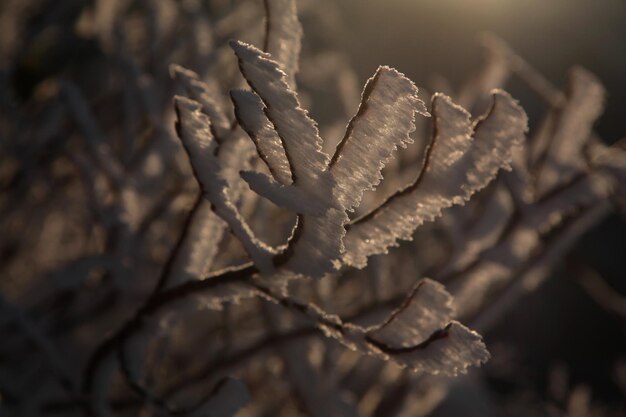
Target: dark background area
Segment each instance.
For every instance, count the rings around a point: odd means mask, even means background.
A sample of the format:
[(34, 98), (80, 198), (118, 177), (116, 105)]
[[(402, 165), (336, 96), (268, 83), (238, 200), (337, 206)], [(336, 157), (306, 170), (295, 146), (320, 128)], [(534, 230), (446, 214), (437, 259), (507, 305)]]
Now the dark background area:
[[(608, 99), (606, 109), (597, 126), (598, 133), (607, 141), (612, 142), (624, 136), (626, 131), (626, 79), (626, 2), (622, 0), (553, 0), (549, 1), (535, 0), (426, 0), (422, 1), (400, 0), (381, 1), (371, 0), (348, 0), (340, 2), (343, 9), (343, 23), (347, 25), (347, 36), (340, 40), (338, 47), (351, 58), (354, 68), (363, 80), (370, 76), (379, 64), (390, 65), (405, 73), (420, 86), (428, 87), (429, 78), (436, 74), (446, 77), (456, 88), (479, 68), (482, 58), (478, 44), (479, 36), (485, 32), (492, 32), (504, 40), (541, 73), (558, 86), (563, 85), (567, 70), (574, 65), (581, 65), (596, 74), (603, 82), (608, 92)], [(522, 101), (529, 92), (513, 88), (510, 92)], [(532, 117), (533, 109), (527, 109)]]

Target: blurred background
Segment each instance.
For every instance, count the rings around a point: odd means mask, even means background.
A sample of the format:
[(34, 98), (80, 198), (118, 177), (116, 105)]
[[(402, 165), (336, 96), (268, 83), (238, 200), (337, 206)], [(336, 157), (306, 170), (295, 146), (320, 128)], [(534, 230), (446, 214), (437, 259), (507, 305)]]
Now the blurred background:
[[(58, 174), (61, 185), (70, 177), (67, 166), (56, 162), (66, 147), (83, 149), (69, 141), (81, 129), (89, 133), (90, 123), (79, 114), (65, 118), (55, 106), (64, 94), (69, 105), (89, 107), (107, 137), (167, 137), (173, 123), (169, 106), (173, 89), (167, 70), (170, 63), (183, 64), (201, 73), (207, 61), (218, 62), (205, 72), (217, 72), (228, 62), (212, 53), (212, 44), (220, 45), (246, 25), (262, 27), (262, 14), (240, 8), (238, 0), (166, 2), (183, 10), (174, 23), (164, 20), (146, 30), (135, 15), (124, 21), (126, 33), (115, 31), (116, 6), (108, 16), (105, 5), (124, 2), (73, 0), (1, 0), (0, 7), (0, 180), (3, 216), (0, 232), (0, 288), (4, 296), (38, 318), (68, 300), (63, 297), (51, 305), (40, 282), (52, 271), (92, 245), (82, 231), (62, 226), (62, 232), (52, 230), (57, 223), (44, 221), (40, 210), (46, 203), (62, 214), (66, 203), (55, 200), (54, 187), (42, 186), (49, 171)], [(304, 28), (302, 72), (298, 79), (305, 103), (322, 128), (336, 124), (336, 85), (322, 87), (315, 73), (315, 57), (330, 50), (354, 71), (342, 85), (359, 89), (380, 65), (389, 65), (404, 73), (426, 92), (457, 90), (480, 69), (485, 57), (479, 41), (485, 32), (497, 35), (553, 84), (563, 89), (569, 68), (577, 64), (595, 73), (607, 90), (606, 110), (593, 129), (607, 145), (626, 137), (626, 2), (622, 0), (342, 0), (338, 1), (300, 1), (300, 17)], [(430, 415), (437, 416), (521, 416), (533, 410), (539, 416), (562, 415), (568, 401), (590, 402), (610, 416), (626, 416), (626, 223), (623, 210), (610, 215), (581, 238), (538, 289), (524, 297), (484, 335), (492, 356), (480, 381), (466, 378), (452, 386), (451, 393)], [(505, 88), (522, 103), (530, 118), (531, 131), (537, 127), (547, 106), (522, 83), (514, 80)], [(153, 239), (152, 263), (142, 273), (154, 274), (173, 239), (163, 227)], [(193, 189), (185, 178), (170, 187), (187, 192), (166, 224), (181, 224), (180, 207), (188, 207)], [(123, 298), (127, 305), (103, 326), (106, 331), (132, 308), (134, 298), (152, 285), (151, 281), (139, 285)], [(610, 288), (611, 307), (604, 297), (581, 284), (581, 276), (600, 276)], [(126, 2), (137, 16), (148, 16), (162, 6), (153, 1)], [(204, 39), (200, 10), (209, 26), (217, 28), (210, 40)], [(117, 90), (127, 82), (138, 96), (126, 96)], [(0, 340), (5, 367), (12, 347)], [(114, 140), (112, 148), (125, 157), (123, 140)], [(165, 167), (183, 178), (190, 173), (183, 168)], [(134, 121), (122, 124), (122, 115), (135, 110)], [(235, 83), (226, 76), (219, 80), (222, 90)], [(93, 244), (94, 251), (109, 248), (106, 241)], [(1, 396), (11, 399), (10, 388), (0, 387)], [(166, 188), (158, 177), (152, 189)], [(224, 19), (233, 10), (240, 11), (229, 22)], [(83, 99), (73, 96), (75, 86), (82, 91)], [(160, 37), (158, 28), (168, 28), (168, 35)], [(132, 166), (136, 161), (131, 154), (125, 164)], [(121, 68), (119, 77), (111, 75), (115, 68)], [(63, 326), (66, 319), (61, 315), (57, 324)], [(132, 151), (144, 149), (141, 141)], [(85, 208), (76, 217), (87, 217)], [(83, 208), (82, 200), (70, 200)]]
[[(319, 36), (325, 38), (349, 57), (362, 82), (380, 65), (389, 65), (405, 73), (420, 86), (427, 87), (432, 76), (445, 76), (456, 88), (480, 67), (483, 58), (479, 45), (480, 35), (486, 32), (494, 33), (505, 41), (519, 54), (556, 85), (563, 86), (568, 69), (574, 65), (581, 65), (596, 74), (602, 81), (609, 93), (605, 112), (595, 127), (605, 140), (614, 141), (624, 136), (626, 125), (624, 110), (626, 106), (626, 88), (623, 75), (626, 68), (626, 52), (623, 47), (626, 36), (626, 3), (619, 0), (597, 2), (580, 0), (575, 1), (557, 0), (546, 2), (538, 0), (469, 0), (423, 1), (393, 0), (383, 2), (372, 0), (338, 2), (343, 20), (335, 22), (342, 36), (305, 30), (305, 47), (311, 47)], [(538, 121), (526, 101), (531, 99), (528, 92), (514, 85), (508, 88), (514, 96), (522, 100), (531, 116), (531, 123)]]

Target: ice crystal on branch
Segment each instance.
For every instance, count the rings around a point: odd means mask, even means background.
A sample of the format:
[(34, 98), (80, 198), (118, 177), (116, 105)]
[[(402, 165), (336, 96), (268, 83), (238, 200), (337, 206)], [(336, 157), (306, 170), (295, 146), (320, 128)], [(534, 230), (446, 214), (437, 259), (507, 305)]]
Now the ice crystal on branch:
[[(347, 214), (359, 206), (364, 192), (375, 188), (382, 179), (381, 171), (396, 149), (410, 143), (416, 114), (430, 116), (424, 104), (417, 96), (417, 87), (402, 74), (388, 67), (381, 67), (365, 86), (359, 106), (332, 158), (322, 151), (322, 141), (316, 124), (302, 107), (284, 71), (271, 55), (245, 43), (233, 41), (231, 45), (236, 54), (241, 72), (253, 91), (233, 90), (231, 95), (238, 123), (250, 137), (270, 174), (242, 170), (241, 176), (256, 194), (295, 214), (298, 222), (283, 248), (270, 248), (257, 238), (249, 225), (228, 200), (218, 161), (209, 117), (201, 113), (202, 106), (191, 99), (177, 98), (178, 129), (205, 196), (244, 246), (265, 281), (272, 283), (279, 277), (320, 278), (351, 266), (363, 267), (371, 255), (385, 252), (400, 239), (410, 239), (414, 230), (422, 223), (436, 219), (444, 208), (464, 203), (477, 191), (485, 187), (502, 168), (510, 169), (512, 152), (522, 143), (527, 124), (525, 113), (509, 95), (501, 91), (494, 91), (492, 107), (486, 115), (472, 123), (469, 113), (442, 94), (433, 96), (434, 133), (418, 178), (371, 213), (351, 223)], [(389, 358), (414, 370), (453, 375), (485, 360), (488, 355), (478, 335), (452, 319), (449, 296), (439, 284), (424, 280), (399, 309), (373, 331), (343, 322), (312, 305), (301, 309), (315, 319), (328, 335), (355, 349)], [(263, 287), (261, 296), (290, 305), (290, 301)]]

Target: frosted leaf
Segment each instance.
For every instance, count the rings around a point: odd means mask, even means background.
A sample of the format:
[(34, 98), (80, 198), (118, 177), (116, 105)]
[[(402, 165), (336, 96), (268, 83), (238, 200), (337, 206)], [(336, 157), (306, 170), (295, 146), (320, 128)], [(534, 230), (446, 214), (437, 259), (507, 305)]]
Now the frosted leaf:
[(463, 204), (477, 191), (485, 187), (495, 176), (501, 168), (509, 169), (513, 147), (521, 145), (527, 126), (527, 118), (520, 106), (505, 92), (496, 89), (493, 94), (493, 105), (488, 114), (474, 124), (473, 140), (470, 115), (462, 108), (454, 104), (448, 97), (438, 94), (433, 97), (433, 108), (435, 135), (427, 152), (422, 170), (414, 183), (393, 195), (381, 206), (351, 225), (344, 241), (345, 247), (344, 262), (357, 267), (366, 266), (368, 256), (385, 252), (400, 239), (410, 239), (414, 230), (426, 221), (431, 221), (441, 215), (442, 210), (456, 204)]
[(382, 343), (399, 347), (413, 346), (424, 341), (436, 331), (444, 328), (451, 319), (453, 314), (452, 303), (452, 298), (440, 283), (427, 279), (419, 281), (403, 304), (386, 319), (383, 323), (372, 330), (368, 330), (368, 336)]
[(328, 337), (334, 338), (351, 349), (390, 360), (413, 371), (454, 376), (460, 373), (465, 373), (468, 367), (478, 365), (489, 359), (489, 354), (479, 335), (455, 321), (450, 320), (452, 312), (451, 304), (452, 298), (439, 283), (429, 280), (422, 280), (416, 287), (407, 300), (380, 325), (368, 328), (348, 323), (344, 323), (336, 316), (325, 313), (312, 304), (305, 306), (309, 314), (318, 316), (320, 327)]
[(418, 283), (404, 303), (396, 310), (380, 325), (367, 330), (366, 340), (382, 353), (398, 363), (414, 371), (435, 374), (455, 375), (465, 372), (468, 366), (477, 365), (487, 360), (489, 355), (479, 335), (457, 322), (451, 320), (453, 313), (452, 298), (442, 285), (429, 279), (424, 279)]
[(185, 269), (187, 273), (195, 279), (199, 279), (207, 275), (211, 267), (213, 260), (217, 254), (219, 247), (218, 245), (223, 235), (226, 224), (212, 211), (209, 202), (204, 199), (200, 204), (197, 216), (193, 220), (191, 227), (193, 236), (191, 238), (195, 243), (189, 253), (190, 257)]
[(234, 235), (240, 240), (249, 254), (261, 270), (272, 270), (271, 258), (273, 254), (273, 250), (257, 239), (228, 196), (228, 184), (221, 174), (220, 162), (216, 156), (216, 144), (211, 133), (209, 119), (200, 111), (201, 105), (195, 101), (180, 97), (175, 97), (175, 105), (178, 118), (177, 129), (190, 160), (192, 167), (206, 197), (212, 204), (214, 210), (229, 226)]
[(190, 70), (177, 65), (170, 65), (170, 72), (175, 79), (181, 84), (186, 91), (186, 95), (190, 98), (198, 102), (202, 105), (202, 111), (209, 117), (212, 127), (219, 138), (226, 134), (230, 129), (230, 123), (223, 109), (220, 104), (214, 97), (219, 92), (211, 90), (209, 86), (200, 80), (198, 74)]
[(250, 395), (245, 385), (239, 380), (232, 377), (226, 377), (220, 380), (209, 398), (204, 404), (192, 412), (188, 414), (191, 417), (232, 417), (243, 407), (250, 401)]
[(255, 155), (255, 148), (244, 132), (239, 129), (235, 129), (231, 134), (226, 136), (220, 143), (217, 152), (217, 158), (218, 158), (222, 175), (229, 185), (227, 191), (229, 199), (236, 205), (243, 197), (248, 188), (246, 184), (240, 177), (240, 171), (244, 170), (248, 170), (252, 168), (252, 161)]
[(232, 90), (230, 94), (235, 107), (235, 113), (237, 120), (240, 125), (248, 134), (255, 144), (259, 155), (266, 164), (276, 180), (282, 184), (286, 185), (292, 183), (292, 178), (291, 169), (280, 138), (274, 129), (274, 127), (265, 114), (264, 111), (265, 106), (259, 97), (252, 92), (240, 90)]
[[(471, 140), (471, 126), (470, 115), (462, 108), (453, 104), (450, 99), (442, 95), (434, 95), (432, 104), (435, 128), (435, 135), (426, 156), (422, 170), (417, 180), (410, 186), (392, 196), (380, 207), (351, 225), (345, 239), (346, 252), (343, 260), (349, 264), (360, 267), (365, 266), (368, 256), (383, 252), (390, 246), (394, 245), (398, 238), (409, 239), (414, 229), (422, 223), (419, 216), (424, 213), (432, 219), (436, 217), (441, 208), (453, 204), (449, 200), (456, 189), (452, 193), (444, 189), (445, 181), (450, 167), (454, 168), (469, 149)], [(451, 185), (458, 188), (462, 183), (468, 166), (463, 166), (457, 173), (457, 178), (450, 178)], [(423, 186), (430, 186), (426, 190)]]
[(238, 58), (241, 71), (249, 84), (262, 100), (265, 106), (265, 112), (268, 118), (274, 125), (277, 133), (281, 139), (292, 170), (294, 183), (301, 182), (313, 188), (318, 187), (318, 182), (326, 178), (322, 175), (328, 164), (328, 156), (322, 152), (322, 141), (319, 136), (316, 124), (301, 107), (294, 91), (290, 89), (287, 83), (285, 74), (269, 56), (252, 46), (241, 42), (234, 41), (230, 43)]
[[(167, 285), (184, 282), (190, 279), (202, 279), (207, 275), (219, 248), (219, 244), (228, 225), (213, 210), (209, 201), (203, 199), (193, 211), (184, 241), (181, 243), (182, 247), (178, 251), (167, 280)], [(250, 160), (254, 153), (253, 147), (242, 131), (236, 130), (224, 136), (219, 146), (216, 150), (222, 176), (228, 184), (227, 193), (227, 199), (238, 207), (248, 188), (239, 175), (240, 169), (250, 169)], [(252, 195), (247, 198), (255, 197)]]
[(565, 106), (557, 112), (558, 118), (553, 128), (553, 136), (543, 162), (540, 167), (537, 183), (538, 192), (540, 196), (560, 183), (568, 182), (577, 172), (584, 170), (585, 164), (583, 153), (583, 148), (590, 137), (593, 124), (603, 111), (605, 96), (605, 91), (603, 87), (594, 75), (582, 68), (573, 68), (570, 74)]
[(220, 243), (227, 225), (221, 218), (214, 213), (208, 200), (202, 199), (198, 204), (193, 213), (187, 230), (188, 236), (183, 242), (172, 265), (172, 270), (168, 284), (175, 285), (193, 279), (200, 279), (207, 275), (214, 259), (218, 252)]
[(426, 372), (432, 374), (441, 374), (451, 376), (455, 376), (461, 373), (466, 373), (469, 366), (476, 366), (487, 361), (490, 356), (479, 334), (470, 330), (456, 321), (452, 321), (443, 329), (435, 332), (425, 341), (414, 346), (403, 347), (393, 346), (369, 337), (369, 342), (374, 344), (381, 352), (389, 358), (415, 372)]
[[(175, 107), (177, 114), (177, 129), (184, 146), (189, 155), (193, 169), (199, 169), (196, 173), (202, 185), (210, 190), (227, 188), (227, 184), (219, 175), (219, 163), (215, 157), (217, 150), (217, 145), (210, 130), (210, 123), (208, 117), (201, 113), (201, 105), (196, 101), (179, 96), (175, 96)], [(213, 182), (217, 184), (210, 184)]]
[(285, 265), (285, 268), (293, 272), (312, 277), (320, 278), (326, 274), (339, 268), (341, 254), (343, 250), (342, 242), (345, 234), (344, 225), (349, 219), (344, 211), (332, 208), (327, 210), (324, 217), (300, 216), (298, 228), (293, 246), (293, 253)]
[(338, 197), (343, 207), (350, 210), (359, 205), (364, 191), (372, 189), (382, 180), (381, 170), (398, 146), (404, 147), (413, 140), (408, 136), (415, 128), (413, 115), (417, 112), (423, 115), (428, 115), (424, 104), (417, 96), (418, 90), (414, 83), (392, 68), (384, 67), (379, 68), (374, 76), (368, 80), (363, 91), (359, 109), (348, 125), (344, 138), (338, 145), (330, 164), (330, 169), (336, 180)]
[(326, 204), (316, 199), (312, 198), (298, 187), (292, 186), (282, 186), (264, 174), (255, 172), (245, 171), (240, 175), (249, 185), (252, 190), (261, 196), (268, 199), (278, 206), (286, 208), (296, 213), (317, 216), (322, 216), (327, 208)]
[[(469, 114), (445, 97), (436, 95), (433, 104), (437, 114), (436, 133), (421, 174), (413, 185), (395, 195), (381, 207), (353, 224), (344, 240), (347, 212), (359, 204), (364, 190), (374, 188), (381, 179), (380, 170), (397, 146), (403, 146), (410, 141), (409, 134), (414, 128), (415, 111), (426, 113), (414, 84), (396, 71), (382, 66), (365, 87), (361, 104), (331, 162), (321, 150), (321, 143), (315, 123), (300, 106), (296, 94), (288, 86), (285, 75), (269, 55), (241, 42), (230, 42), (239, 60), (241, 72), (263, 104), (252, 93), (234, 92), (233, 99), (240, 108), (238, 118), (254, 139), (263, 131), (274, 150), (265, 153), (282, 157), (279, 145), (283, 146), (287, 161), (282, 161), (282, 167), (289, 166), (293, 183), (286, 186), (278, 184), (265, 175), (249, 172), (241, 174), (254, 191), (277, 204), (299, 214), (298, 223), (282, 267), (296, 274), (319, 277), (339, 268), (342, 263), (363, 267), (369, 255), (383, 252), (399, 239), (408, 239), (416, 227), (439, 216), (443, 208), (462, 203), (493, 179), (500, 168), (509, 167), (512, 147), (520, 141), (526, 128), (526, 118), (521, 110), (506, 93), (495, 91), (493, 108), (485, 119), (478, 122), (473, 132)], [(472, 132), (478, 140), (472, 141)]]
[(266, 37), (264, 50), (272, 55), (273, 59), (280, 64), (281, 69), (287, 74), (287, 82), (291, 88), (295, 88), (295, 75), (298, 70), (298, 63), (301, 46), (302, 28), (297, 16), (296, 0), (264, 0), (264, 4), (266, 13)]
[[(280, 195), (280, 189), (265, 177), (250, 173), (244, 175), (252, 187), (276, 203), (295, 210), (299, 215), (299, 222), (290, 246), (290, 255), (284, 265), (285, 269), (294, 273), (314, 277), (320, 277), (337, 268), (343, 250), (342, 239), (345, 232), (343, 227), (349, 218), (334, 194), (335, 182), (333, 176), (327, 169), (329, 157), (321, 151), (321, 141), (315, 123), (300, 106), (296, 94), (288, 87), (285, 75), (268, 55), (249, 45), (239, 42), (230, 43), (239, 59), (241, 71), (252, 88), (262, 100), (265, 107), (264, 111), (280, 139), (291, 168), (293, 183), (287, 187), (283, 188), (284, 194)], [(306, 200), (294, 201), (296, 196), (306, 196)], [(312, 217), (306, 213), (318, 215)]]
[(468, 154), (468, 162), (473, 164), (468, 167), (467, 176), (467, 183), (461, 187), (465, 192), (464, 199), (468, 199), (472, 194), (486, 186), (495, 176), (500, 169), (510, 170), (512, 155), (523, 143), (528, 127), (528, 119), (523, 109), (509, 94), (501, 90), (493, 90), (493, 105), (487, 114), (476, 122), (474, 126), (474, 139), (471, 151)]

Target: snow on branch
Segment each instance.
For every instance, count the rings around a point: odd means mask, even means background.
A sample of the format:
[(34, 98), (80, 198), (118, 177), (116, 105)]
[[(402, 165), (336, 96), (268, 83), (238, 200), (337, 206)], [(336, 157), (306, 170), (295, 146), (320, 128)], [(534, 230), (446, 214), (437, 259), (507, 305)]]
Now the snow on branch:
[(396, 245), (398, 240), (410, 239), (415, 229), (425, 222), (434, 220), (441, 215), (443, 209), (456, 205), (462, 205), (476, 192), (493, 180), (500, 169), (510, 169), (513, 149), (522, 143), (527, 127), (527, 118), (520, 106), (505, 92), (496, 89), (493, 94), (493, 104), (488, 113), (472, 125), (469, 113), (446, 96), (437, 93), (433, 98), (434, 134), (426, 155), (421, 172), (412, 184), (393, 195), (379, 207), (350, 225), (345, 241), (346, 249), (343, 262), (358, 267), (364, 267), (369, 256), (386, 252), (389, 247)]
[(297, 276), (320, 278), (347, 266), (364, 267), (369, 256), (385, 252), (400, 239), (410, 239), (418, 225), (438, 218), (444, 208), (463, 204), (476, 192), (490, 183), (501, 169), (510, 169), (513, 150), (522, 143), (527, 127), (526, 114), (506, 92), (493, 90), (493, 103), (487, 114), (473, 122), (469, 113), (446, 96), (437, 93), (433, 98), (434, 134), (428, 147), (422, 169), (415, 181), (395, 194), (369, 214), (350, 224), (348, 214), (360, 205), (364, 191), (375, 189), (382, 179), (381, 171), (396, 149), (410, 143), (416, 115), (430, 116), (417, 94), (417, 87), (401, 73), (389, 67), (380, 67), (364, 88), (360, 104), (333, 156), (325, 154), (316, 124), (302, 107), (289, 77), (271, 55), (243, 42), (231, 42), (242, 74), (253, 91), (231, 90), (237, 121), (251, 139), (271, 175), (246, 169), (239, 174), (255, 193), (296, 214), (298, 220), (286, 247), (278, 251), (259, 241), (227, 195), (228, 182), (223, 179), (224, 168), (216, 156), (221, 145), (213, 139), (209, 118), (201, 112), (202, 105), (192, 99), (177, 97), (178, 130), (197, 177), (214, 210), (243, 244), (264, 279), (249, 281), (255, 293), (303, 312), (315, 320), (328, 335), (357, 350), (392, 360), (415, 371), (454, 375), (487, 360), (488, 354), (479, 335), (452, 319), (451, 297), (440, 284), (429, 280), (420, 281), (402, 305), (377, 327), (365, 328), (347, 323), (311, 304), (298, 305), (286, 295), (272, 289), (273, 277)]

